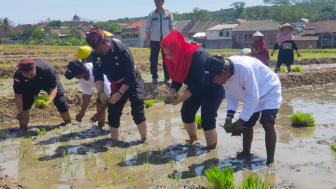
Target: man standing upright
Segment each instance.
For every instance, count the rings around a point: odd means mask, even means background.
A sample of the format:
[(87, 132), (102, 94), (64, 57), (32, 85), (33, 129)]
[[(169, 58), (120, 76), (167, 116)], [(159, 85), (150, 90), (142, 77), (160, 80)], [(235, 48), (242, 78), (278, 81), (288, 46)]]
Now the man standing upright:
[[(170, 31), (174, 29), (173, 22), (174, 22), (172, 13), (169, 11), (163, 8), (164, 0), (154, 0), (155, 6), (156, 4), (156, 9), (150, 13), (147, 19), (146, 29), (147, 43), (147, 47), (151, 49), (150, 58), (151, 65), (150, 66), (150, 71), (152, 75), (152, 82), (157, 85), (158, 82), (158, 76), (157, 71), (158, 57), (160, 50), (160, 41), (168, 35)], [(170, 79), (167, 69), (163, 59), (164, 81), (167, 85)], [(164, 57), (162, 50), (161, 49), (162, 57)]]

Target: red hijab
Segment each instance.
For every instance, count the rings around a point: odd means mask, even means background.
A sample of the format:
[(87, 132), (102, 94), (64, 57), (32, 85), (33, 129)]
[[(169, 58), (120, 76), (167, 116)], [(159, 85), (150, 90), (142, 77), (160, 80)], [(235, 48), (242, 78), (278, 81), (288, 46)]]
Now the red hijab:
[(195, 44), (187, 43), (184, 39), (184, 37), (180, 34), (178, 30), (172, 30), (161, 42), (161, 47), (162, 49), (162, 44), (165, 44), (173, 57), (173, 62), (167, 59), (165, 54), (164, 59), (164, 61), (167, 67), (168, 73), (172, 80), (179, 83), (183, 83), (185, 80), (188, 74), (190, 65), (191, 65), (192, 57), (193, 53), (199, 48), (201, 48), (199, 46)]

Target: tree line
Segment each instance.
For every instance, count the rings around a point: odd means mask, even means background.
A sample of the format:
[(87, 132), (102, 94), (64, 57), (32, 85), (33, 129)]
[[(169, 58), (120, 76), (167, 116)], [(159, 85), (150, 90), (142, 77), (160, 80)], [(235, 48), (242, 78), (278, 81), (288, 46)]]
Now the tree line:
[[(306, 18), (313, 22), (336, 19), (336, 0), (264, 0), (264, 6), (257, 6), (247, 7), (244, 1), (233, 2), (229, 8), (216, 11), (209, 11), (195, 7), (191, 13), (173, 13), (174, 19), (175, 21), (190, 20), (194, 22), (201, 21), (212, 21), (217, 20), (223, 22), (230, 23), (236, 19), (255, 20), (267, 20), (271, 19), (276, 21), (281, 24), (288, 22), (295, 22), (301, 18)], [(60, 39), (58, 35), (49, 36), (44, 34), (43, 30), (34, 25), (20, 33), (17, 31), (9, 31), (9, 29), (12, 25), (12, 22), (7, 18), (0, 18), (0, 25), (3, 29), (7, 38), (1, 40), (19, 40), (19, 43), (24, 44), (35, 44), (58, 45), (80, 45), (85, 44), (85, 40), (81, 36), (74, 26), (71, 28), (67, 37)], [(127, 18), (129, 17), (113, 20), (109, 20), (105, 22), (95, 22), (89, 21), (90, 26), (91, 25), (97, 24), (103, 29), (112, 33), (120, 33), (122, 28), (118, 23), (130, 23), (147, 18), (145, 17)], [(43, 29), (57, 29), (63, 26), (67, 26), (66, 22), (62, 22), (59, 20), (50, 20), (49, 17), (46, 21), (40, 22), (48, 25)]]

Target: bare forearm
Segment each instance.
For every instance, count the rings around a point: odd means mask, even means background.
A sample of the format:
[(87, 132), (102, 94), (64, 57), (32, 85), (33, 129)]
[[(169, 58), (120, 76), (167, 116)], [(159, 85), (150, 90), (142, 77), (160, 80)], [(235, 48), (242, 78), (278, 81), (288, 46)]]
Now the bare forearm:
[(49, 104), (54, 101), (55, 98), (57, 94), (57, 85), (55, 88), (51, 88), (49, 92), (49, 100), (45, 103)]
[(95, 82), (95, 83), (98, 90), (99, 91), (104, 91), (104, 81), (100, 80), (98, 81)]
[(15, 94), (15, 103), (18, 110), (18, 112), (23, 112), (23, 105), (22, 94)]
[(79, 112), (84, 113), (85, 113), (89, 104), (90, 100), (92, 96), (92, 95), (83, 94), (82, 99), (83, 99), (83, 103), (81, 107), (81, 111)]

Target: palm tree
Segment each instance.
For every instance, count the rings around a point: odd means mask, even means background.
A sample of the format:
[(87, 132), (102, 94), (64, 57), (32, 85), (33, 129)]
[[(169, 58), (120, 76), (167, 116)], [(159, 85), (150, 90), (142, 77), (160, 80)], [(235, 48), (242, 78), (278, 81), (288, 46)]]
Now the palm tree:
[(7, 33), (10, 27), (11, 27), (12, 21), (11, 21), (6, 17), (2, 19), (1, 17), (0, 22), (0, 28), (1, 26), (4, 30), (6, 38), (7, 37)]

